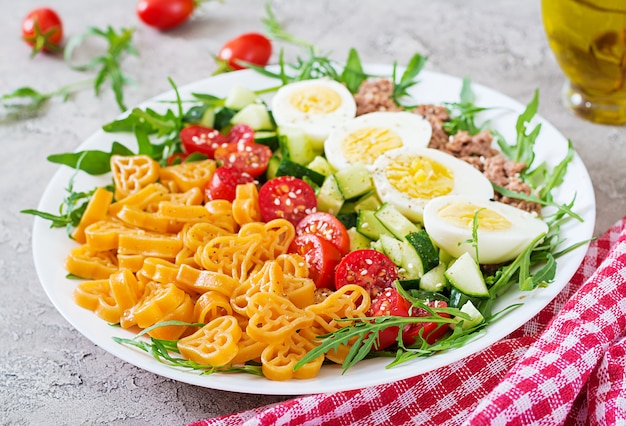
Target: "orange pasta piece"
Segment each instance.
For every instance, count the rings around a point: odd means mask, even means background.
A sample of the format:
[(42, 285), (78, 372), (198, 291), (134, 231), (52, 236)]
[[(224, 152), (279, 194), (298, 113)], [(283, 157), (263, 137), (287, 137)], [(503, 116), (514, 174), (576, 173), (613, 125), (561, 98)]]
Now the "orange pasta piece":
[(220, 293), (229, 298), (239, 283), (230, 276), (222, 273), (194, 268), (188, 265), (182, 264), (179, 267), (175, 280), (176, 284), (187, 290), (197, 293), (204, 293), (210, 291), (215, 291)]
[(143, 266), (144, 260), (145, 260), (145, 256), (137, 254), (131, 255), (127, 255), (117, 254), (118, 264), (119, 269), (127, 269), (134, 273), (138, 272)]
[(211, 216), (210, 222), (219, 227), (225, 230), (229, 230), (232, 234), (238, 232), (239, 228), (238, 224), (235, 221), (232, 214), (232, 203), (226, 200), (211, 200), (206, 203), (205, 207), (209, 212)]
[(168, 259), (174, 259), (183, 246), (181, 239), (174, 235), (152, 233), (148, 232), (139, 231), (131, 234), (121, 234), (119, 237), (119, 245), (118, 252), (125, 255), (132, 254), (140, 254), (149, 257), (158, 257)]
[(183, 357), (202, 365), (216, 366), (224, 366), (230, 364), (237, 354), (239, 349), (237, 344), (242, 335), (242, 331), (235, 317), (229, 315), (214, 319), (193, 334), (183, 338), (178, 341), (177, 345), (180, 352)]
[(211, 178), (216, 168), (216, 162), (211, 159), (201, 161), (185, 162), (179, 164), (161, 168), (159, 172), (161, 181), (168, 187), (170, 181), (174, 183), (175, 187), (181, 192), (186, 192), (192, 188), (196, 188), (203, 190), (206, 184)]
[(159, 214), (143, 211), (136, 207), (129, 205), (124, 205), (118, 213), (117, 216), (123, 222), (130, 226), (158, 233), (167, 233), (170, 229), (170, 219)]
[(129, 269), (120, 269), (120, 270), (112, 274), (109, 279), (111, 293), (118, 307), (123, 311), (130, 308), (136, 304), (142, 295), (144, 287), (136, 278), (134, 274)]
[(294, 305), (302, 309), (315, 303), (315, 292), (316, 286), (313, 280), (309, 278), (303, 278), (288, 276), (286, 274), (283, 286), (285, 295)]
[(116, 216), (122, 208), (127, 205), (135, 207), (141, 210), (150, 211), (156, 211), (159, 202), (164, 200), (168, 193), (168, 191), (166, 187), (159, 183), (153, 183), (146, 186), (122, 199), (110, 205), (109, 210), (109, 215)]
[(73, 233), (73, 237), (77, 242), (82, 244), (86, 243), (85, 234), (85, 229), (90, 225), (106, 218), (108, 209), (111, 204), (113, 197), (113, 193), (102, 187), (98, 187), (95, 191), (87, 205), (78, 225)]
[(232, 315), (232, 308), (228, 297), (217, 291), (211, 290), (204, 293), (196, 300), (194, 308), (194, 321), (198, 323), (203, 323), (205, 324), (216, 318), (227, 315)]
[(324, 355), (320, 355), (315, 359), (305, 364), (299, 369), (294, 371), (295, 364), (304, 357), (309, 351), (315, 347), (311, 342), (297, 333), (292, 333), (285, 341), (267, 346), (263, 351), (261, 357), (262, 369), (263, 373), (268, 379), (278, 381), (289, 380), (293, 378), (300, 379), (308, 379), (317, 376), (324, 360)]
[(148, 185), (157, 181), (159, 177), (159, 164), (147, 155), (124, 156), (118, 155), (112, 155), (110, 161), (111, 169), (115, 186), (115, 199), (120, 200), (140, 190)]
[(119, 235), (123, 233), (129, 233), (136, 232), (137, 230), (114, 218), (108, 218), (89, 225), (85, 230), (85, 236), (86, 244), (96, 250), (117, 250), (119, 243)]
[(249, 300), (247, 308), (247, 312), (250, 319), (246, 331), (251, 338), (258, 341), (270, 344), (281, 343), (297, 330), (302, 328), (309, 327), (313, 322), (315, 315), (312, 313), (298, 308), (290, 301), (285, 297), (279, 296), (273, 293), (260, 292), (253, 295)]
[(122, 311), (116, 302), (114, 297), (111, 292), (109, 279), (85, 281), (77, 285), (73, 292), (73, 298), (76, 304), (84, 308), (92, 311), (100, 318), (110, 323), (115, 323), (119, 322)]
[(169, 222), (169, 232), (179, 232), (186, 223), (208, 222), (211, 218), (209, 213), (205, 207), (200, 205), (188, 205), (169, 202), (162, 202), (159, 204), (158, 215)]
[(232, 203), (232, 212), (234, 220), (240, 225), (252, 222), (259, 222), (262, 218), (258, 201), (258, 191), (255, 183), (237, 185), (236, 190), (236, 196)]
[(238, 343), (238, 353), (231, 361), (232, 364), (242, 364), (254, 360), (260, 360), (261, 355), (263, 351), (268, 345), (267, 343), (259, 342), (249, 337), (247, 333), (244, 331), (241, 338)]
[(68, 272), (79, 277), (87, 279), (106, 279), (118, 269), (117, 259), (114, 252), (109, 250), (103, 251), (94, 250), (90, 245), (82, 245), (71, 250), (65, 261), (65, 267)]
[(166, 284), (175, 282), (179, 271), (179, 265), (176, 264), (164, 259), (155, 257), (146, 257), (141, 269), (137, 272), (137, 276), (146, 281), (154, 281), (160, 283)]

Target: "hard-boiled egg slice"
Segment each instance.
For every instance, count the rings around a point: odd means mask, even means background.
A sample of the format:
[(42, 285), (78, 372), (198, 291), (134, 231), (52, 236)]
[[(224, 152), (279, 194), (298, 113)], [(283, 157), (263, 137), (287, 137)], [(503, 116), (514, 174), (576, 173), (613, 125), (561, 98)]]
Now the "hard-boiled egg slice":
[(422, 221), (424, 207), (431, 199), (447, 195), (465, 194), (473, 196), (479, 199), (489, 199), (493, 197), (493, 188), (489, 180), (473, 166), (442, 151), (428, 148), (412, 148), (405, 147), (387, 151), (374, 162), (372, 176), (377, 193), (380, 199), (393, 205), (407, 217), (416, 222)]
[(546, 223), (535, 215), (503, 203), (481, 198), (462, 196), (446, 196), (434, 199), (427, 204), (424, 210), (424, 227), (434, 243), (456, 258), (467, 251), (476, 261), (476, 250), (471, 244), (474, 218), (477, 213), (477, 241), (478, 261), (482, 264), (499, 264), (513, 259), (521, 253), (535, 238), (549, 230)]
[(324, 149), (326, 157), (332, 166), (339, 170), (355, 163), (361, 163), (371, 169), (375, 160), (387, 151), (405, 146), (412, 147), (424, 147), (428, 145), (432, 132), (432, 128), (429, 122), (419, 115), (408, 112), (375, 112), (373, 113), (365, 114), (343, 123), (332, 132), (324, 144)]
[(279, 127), (293, 127), (302, 129), (307, 137), (321, 150), (325, 139), (333, 129), (345, 121), (356, 116), (356, 104), (353, 96), (349, 90), (342, 84), (333, 80), (322, 78), (321, 79), (305, 80), (287, 84), (279, 89), (271, 101), (272, 114), (276, 123)]

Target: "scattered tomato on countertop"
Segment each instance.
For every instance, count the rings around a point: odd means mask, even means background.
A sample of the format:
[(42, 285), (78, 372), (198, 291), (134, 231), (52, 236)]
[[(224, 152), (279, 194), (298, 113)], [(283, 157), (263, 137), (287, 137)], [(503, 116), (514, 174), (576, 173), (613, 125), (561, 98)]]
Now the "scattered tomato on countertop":
[(162, 30), (167, 30), (181, 25), (188, 20), (200, 2), (196, 0), (140, 0), (137, 5), (136, 9), (138, 17), (147, 25)]
[(27, 14), (22, 23), (22, 38), (33, 48), (31, 55), (32, 57), (41, 51), (48, 52), (60, 51), (63, 37), (63, 24), (58, 14), (50, 8), (42, 7), (33, 10)]
[(217, 58), (219, 66), (217, 73), (226, 71), (239, 70), (246, 68), (244, 63), (248, 63), (262, 67), (267, 65), (272, 53), (272, 43), (267, 37), (259, 33), (251, 32), (242, 34), (226, 42), (217, 54)]

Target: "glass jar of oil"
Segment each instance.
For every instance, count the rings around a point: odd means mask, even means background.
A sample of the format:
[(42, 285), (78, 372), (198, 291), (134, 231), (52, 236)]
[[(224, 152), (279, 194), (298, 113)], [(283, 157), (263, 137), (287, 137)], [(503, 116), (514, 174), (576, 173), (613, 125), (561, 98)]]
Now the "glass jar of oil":
[(567, 79), (563, 92), (564, 103), (578, 115), (593, 122), (609, 124), (626, 124), (626, 0), (542, 0), (542, 14), (544, 26), (550, 47)]

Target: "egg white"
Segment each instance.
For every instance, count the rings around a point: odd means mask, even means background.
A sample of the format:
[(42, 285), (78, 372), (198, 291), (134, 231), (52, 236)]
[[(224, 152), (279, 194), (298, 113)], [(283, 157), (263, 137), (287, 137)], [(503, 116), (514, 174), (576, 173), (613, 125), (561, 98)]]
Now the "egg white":
[[(424, 226), (432, 241), (438, 246), (455, 257), (467, 252), (476, 260), (476, 249), (467, 241), (472, 239), (473, 223), (473, 214), (467, 214), (475, 209), (485, 209), (479, 211), (479, 218), (477, 230), (477, 241), (478, 261), (482, 264), (498, 264), (514, 259), (538, 236), (548, 231), (548, 225), (537, 216), (512, 206), (503, 203), (476, 197), (460, 196), (446, 196), (434, 199), (426, 205), (423, 216)], [(493, 221), (491, 226), (485, 225), (481, 226), (481, 213), (486, 213), (492, 216)]]
[(332, 130), (348, 119), (355, 117), (356, 113), (356, 103), (352, 94), (344, 85), (336, 81), (324, 78), (289, 83), (278, 90), (271, 101), (271, 107), (274, 120), (279, 127), (291, 127), (301, 129), (312, 143), (321, 151), (325, 140)]
[(358, 162), (365, 165), (368, 169), (372, 170), (374, 161), (384, 152), (404, 146), (413, 147), (424, 147), (428, 145), (432, 134), (432, 127), (429, 122), (419, 115), (408, 112), (373, 112), (356, 117), (343, 123), (331, 132), (324, 144), (324, 152), (329, 162), (335, 169), (340, 170)]
[[(468, 195), (487, 200), (493, 197), (493, 188), (490, 181), (478, 170), (466, 162), (439, 150), (428, 148), (404, 147), (387, 151), (374, 162), (372, 176), (376, 191), (381, 201), (389, 203), (393, 205), (408, 218), (415, 222), (421, 222), (426, 204), (433, 198), (446, 195)], [(425, 168), (410, 172), (404, 172), (404, 167), (397, 166), (406, 162), (414, 162), (421, 165), (420, 161), (426, 163)], [(405, 189), (400, 189), (390, 181), (389, 173), (396, 173), (402, 178), (409, 188)], [(423, 193), (437, 189), (436, 182), (446, 181), (449, 186), (445, 186), (431, 194)], [(440, 170), (432, 173), (427, 168), (431, 166)], [(446, 179), (441, 179), (444, 173), (448, 174)], [(427, 177), (427, 184), (421, 179)], [(418, 184), (423, 181), (423, 185)]]

